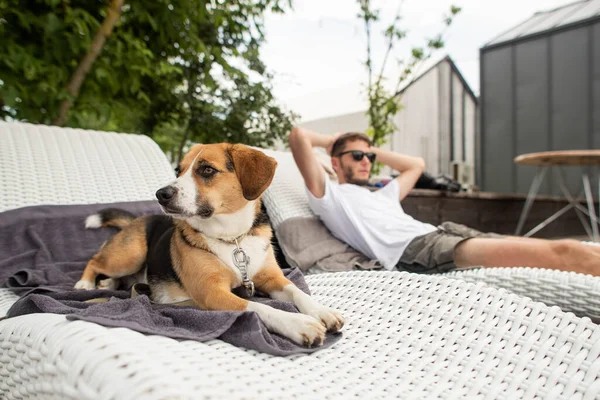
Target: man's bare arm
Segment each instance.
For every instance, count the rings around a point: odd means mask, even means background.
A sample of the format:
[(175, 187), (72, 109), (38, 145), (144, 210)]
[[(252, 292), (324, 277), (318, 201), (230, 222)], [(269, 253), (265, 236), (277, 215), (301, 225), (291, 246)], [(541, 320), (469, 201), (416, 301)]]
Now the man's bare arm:
[(306, 186), (315, 197), (322, 198), (325, 193), (325, 175), (322, 167), (313, 152), (313, 147), (322, 147), (328, 149), (328, 153), (337, 135), (327, 135), (318, 133), (305, 128), (295, 127), (291, 132), (289, 138), (289, 144), (296, 163), (304, 179)]
[(372, 151), (377, 154), (377, 160), (397, 171), (400, 172), (400, 176), (396, 178), (399, 182), (400, 189), (399, 200), (403, 200), (413, 188), (425, 168), (425, 163), (423, 158), (406, 155), (377, 148), (372, 148)]

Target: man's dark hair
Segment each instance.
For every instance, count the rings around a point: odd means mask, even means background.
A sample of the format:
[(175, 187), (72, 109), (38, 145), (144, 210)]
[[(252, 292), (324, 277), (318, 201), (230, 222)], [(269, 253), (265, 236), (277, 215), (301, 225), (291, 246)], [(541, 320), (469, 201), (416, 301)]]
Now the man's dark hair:
[(347, 142), (352, 141), (361, 140), (365, 142), (370, 146), (372, 146), (372, 142), (370, 138), (366, 134), (357, 132), (349, 132), (341, 135), (337, 138), (332, 147), (331, 154), (333, 157), (337, 157), (344, 149)]

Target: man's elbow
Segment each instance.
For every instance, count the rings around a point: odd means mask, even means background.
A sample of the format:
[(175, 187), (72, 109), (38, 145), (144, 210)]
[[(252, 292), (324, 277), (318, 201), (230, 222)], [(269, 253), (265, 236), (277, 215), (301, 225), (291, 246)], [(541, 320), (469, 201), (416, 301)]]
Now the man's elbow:
[(294, 127), (291, 131), (288, 139), (290, 147), (293, 151), (299, 144), (299, 143), (305, 140), (305, 136), (300, 127)]
[(424, 171), (426, 166), (425, 161), (423, 158), (419, 157), (417, 157), (415, 161), (415, 168), (422, 172)]

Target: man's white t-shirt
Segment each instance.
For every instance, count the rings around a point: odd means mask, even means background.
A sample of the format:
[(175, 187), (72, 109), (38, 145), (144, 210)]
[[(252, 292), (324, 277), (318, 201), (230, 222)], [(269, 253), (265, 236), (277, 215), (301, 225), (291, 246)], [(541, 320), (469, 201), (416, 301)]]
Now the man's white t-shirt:
[(372, 191), (365, 187), (353, 184), (340, 184), (333, 182), (326, 176), (325, 195), (321, 198), (317, 198), (307, 189), (310, 207), (320, 218), (332, 234), (366, 256), (379, 261), (386, 269), (391, 270), (395, 267), (408, 244), (416, 237), (432, 232), (436, 230), (434, 226), (414, 219), (403, 211), (399, 199), (399, 192), (400, 188), (398, 180), (394, 179), (384, 187), (376, 191)]

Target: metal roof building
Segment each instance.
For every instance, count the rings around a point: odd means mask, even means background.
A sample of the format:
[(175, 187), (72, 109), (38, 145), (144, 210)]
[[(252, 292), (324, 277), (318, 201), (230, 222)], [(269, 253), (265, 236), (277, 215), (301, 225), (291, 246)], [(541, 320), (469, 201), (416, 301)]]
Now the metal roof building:
[[(498, 192), (526, 193), (536, 172), (533, 167), (516, 166), (513, 161), (514, 157), (520, 154), (539, 151), (600, 148), (600, 0), (586, 0), (573, 3), (551, 10), (534, 14), (531, 18), (501, 34), (480, 49), (481, 92), (480, 96), (481, 128), (477, 165), (477, 181), (483, 190)], [(569, 168), (565, 170), (567, 180), (572, 182), (572, 191), (578, 192), (580, 171), (575, 168)], [(560, 194), (550, 178), (545, 183), (540, 192)], [(597, 185), (594, 192), (598, 193)]]

